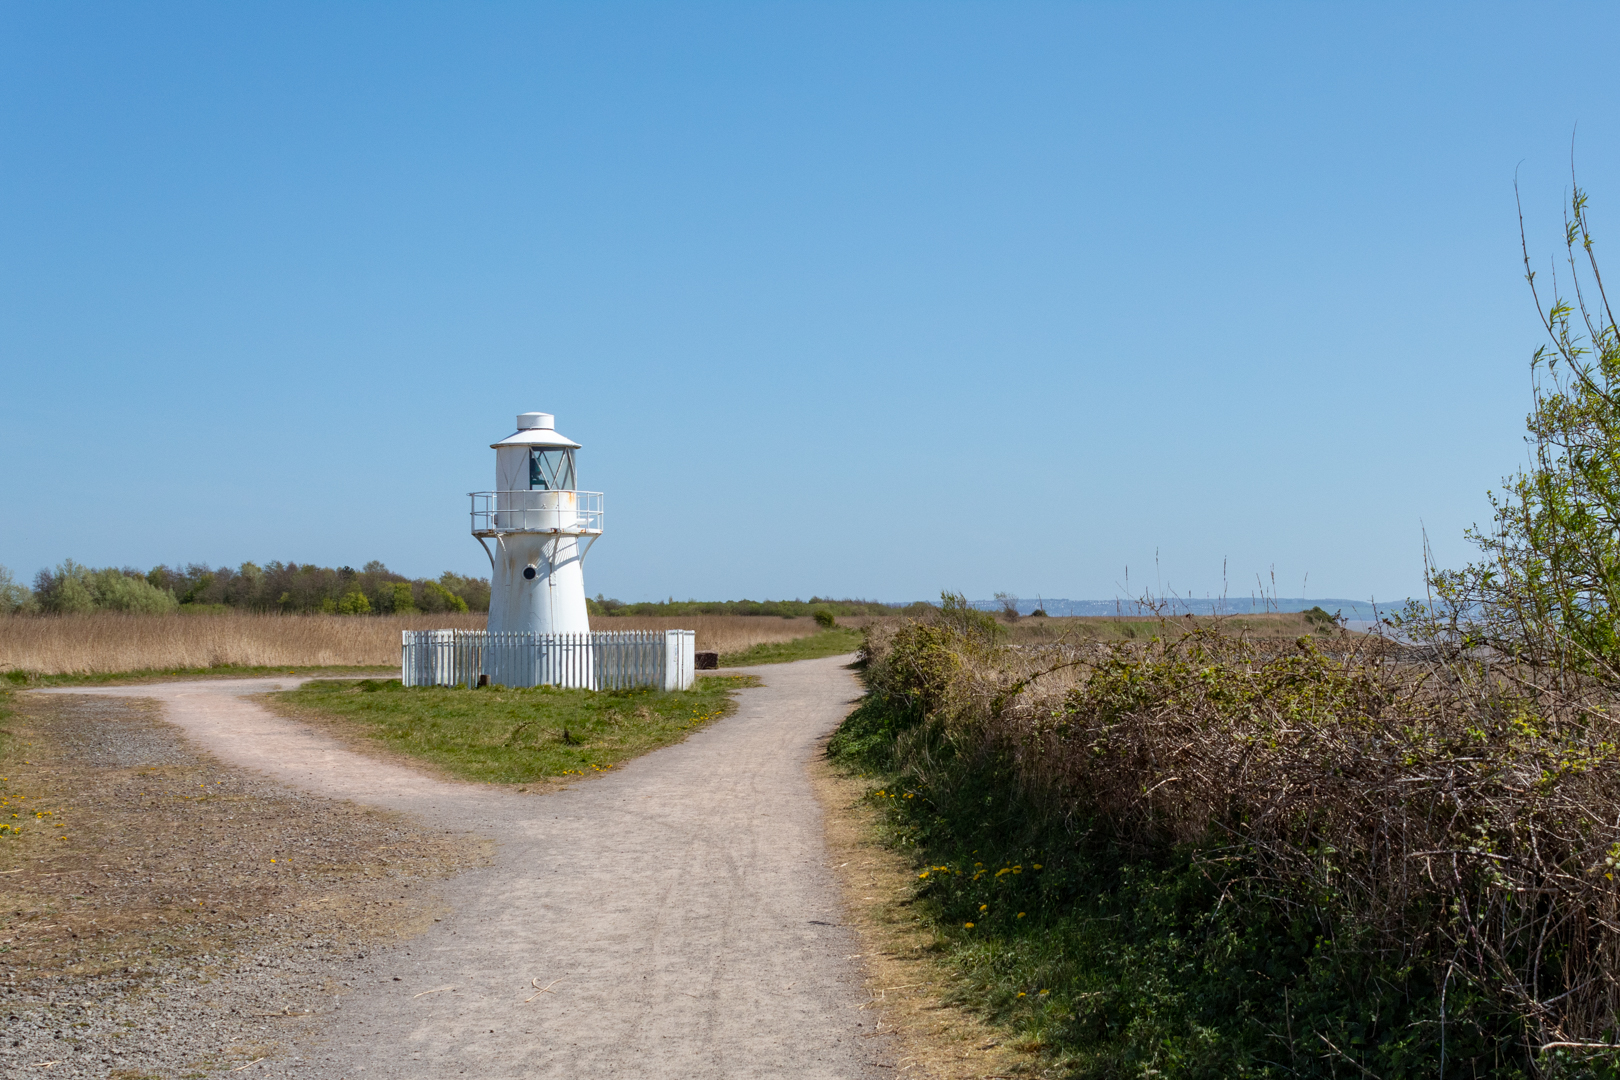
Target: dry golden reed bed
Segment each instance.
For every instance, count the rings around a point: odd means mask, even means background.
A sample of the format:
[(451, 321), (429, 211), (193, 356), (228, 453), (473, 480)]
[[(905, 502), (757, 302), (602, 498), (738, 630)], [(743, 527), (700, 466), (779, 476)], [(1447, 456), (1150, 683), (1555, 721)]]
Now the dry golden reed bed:
[[(484, 629), (486, 617), (482, 613), (385, 616), (242, 614), (153, 616), (114, 612), (83, 615), (37, 616), (0, 616), (0, 672), (18, 670), (44, 675), (83, 674), (222, 666), (396, 666), (400, 659), (400, 631), (408, 629)], [(593, 630), (695, 629), (698, 648), (730, 653), (762, 643), (788, 640), (815, 632), (814, 620), (740, 616), (697, 616), (686, 618), (594, 618)]]
[(724, 654), (743, 651), (756, 645), (788, 641), (816, 633), (818, 628), (813, 619), (809, 617), (787, 619), (774, 616), (699, 616), (677, 617), (593, 617), (591, 621), (593, 631), (687, 629), (696, 631), (696, 649), (711, 650)]

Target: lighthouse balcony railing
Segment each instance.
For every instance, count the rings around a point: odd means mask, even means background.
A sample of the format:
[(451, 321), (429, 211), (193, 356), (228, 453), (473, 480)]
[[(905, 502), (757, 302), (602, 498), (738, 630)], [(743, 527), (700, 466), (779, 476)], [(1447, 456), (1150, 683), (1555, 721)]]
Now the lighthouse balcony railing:
[(471, 493), (471, 530), (474, 536), (489, 536), (517, 532), (588, 536), (600, 535), (603, 525), (603, 493), (569, 490), (516, 490)]

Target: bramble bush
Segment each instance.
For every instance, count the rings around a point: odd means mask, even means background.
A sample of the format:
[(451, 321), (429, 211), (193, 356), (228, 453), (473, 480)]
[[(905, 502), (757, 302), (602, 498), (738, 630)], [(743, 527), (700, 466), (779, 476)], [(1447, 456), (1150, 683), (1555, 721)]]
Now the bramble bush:
[(833, 737), (831, 753), (876, 772), (896, 843), (916, 854), (918, 902), (935, 917), (942, 947), (963, 972), (962, 997), (1023, 1030), (1081, 1076), (1433, 1076), (1443, 1066), (1456, 1076), (1615, 1075), (1613, 1041), (1620, 990), (1620, 895), (1612, 875), (1620, 850), (1620, 733), (1603, 686), (1454, 651), (1446, 655), (1340, 634), (1269, 647), (1209, 628), (1182, 632), (1167, 622), (1152, 642), (1014, 648), (955, 613), (867, 633), (867, 697)]

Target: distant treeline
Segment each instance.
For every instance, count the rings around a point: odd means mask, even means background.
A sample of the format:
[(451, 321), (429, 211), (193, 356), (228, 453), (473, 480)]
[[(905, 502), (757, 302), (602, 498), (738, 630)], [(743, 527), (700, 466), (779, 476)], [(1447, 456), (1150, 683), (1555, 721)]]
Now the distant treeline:
[(797, 600), (678, 601), (671, 599), (665, 601), (628, 603), (598, 595), (587, 602), (592, 615), (622, 616), (746, 615), (792, 617), (812, 616), (818, 611), (827, 611), (836, 616), (919, 614), (933, 609), (931, 604), (920, 602), (900, 607), (873, 601), (812, 597), (809, 601)]
[(409, 579), (374, 560), (359, 570), (346, 566), (331, 568), (307, 564), (271, 562), (262, 567), (249, 561), (236, 568), (191, 564), (181, 568), (160, 565), (144, 572), (134, 568), (89, 568), (69, 559), (52, 570), (40, 571), (31, 590), (15, 581), (9, 571), (0, 566), (0, 613), (77, 613), (116, 609), (146, 613), (232, 611), (345, 614), (349, 615), (487, 611), (490, 593), (489, 580), (446, 572), (437, 579)]
[[(0, 565), (0, 613), (75, 613), (110, 609), (148, 613), (242, 611), (272, 613), (396, 614), (488, 611), (490, 580), (446, 572), (437, 579), (408, 579), (374, 560), (359, 570), (273, 561), (262, 566), (248, 561), (235, 568), (190, 564), (182, 568), (161, 565), (144, 572), (135, 568), (90, 568), (69, 560), (36, 575), (32, 589), (17, 582), (6, 568)], [(666, 601), (627, 603), (599, 595), (586, 603), (592, 616), (659, 616), (726, 615), (807, 617), (823, 611), (835, 616), (922, 614), (934, 609), (923, 601), (900, 607), (873, 601), (813, 597), (807, 600)]]

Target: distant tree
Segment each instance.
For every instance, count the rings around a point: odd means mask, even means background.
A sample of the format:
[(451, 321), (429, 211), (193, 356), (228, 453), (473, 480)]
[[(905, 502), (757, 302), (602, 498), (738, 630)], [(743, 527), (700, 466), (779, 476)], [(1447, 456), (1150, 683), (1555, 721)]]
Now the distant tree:
[(293, 562), (243, 563), (235, 568), (194, 563), (181, 566), (158, 565), (145, 572), (115, 568), (93, 569), (68, 559), (53, 569), (38, 573), (33, 591), (13, 582), (14, 590), (0, 593), (0, 612), (36, 610), (59, 613), (119, 610), (160, 613), (178, 608), (294, 613), (410, 613), (422, 609), (451, 612), (489, 609), (489, 580), (446, 572), (436, 581), (420, 579), (414, 582), (389, 570), (380, 560), (369, 561), (358, 571), (346, 565), (334, 568)]
[(1006, 592), (996, 592), (993, 597), (1001, 604), (1003, 618), (1010, 623), (1016, 622), (1020, 617), (1017, 607), (1019, 597)]
[(420, 588), (420, 607), (426, 612), (466, 612), (470, 609), (464, 599), (434, 581), (423, 581)]
[(465, 604), (464, 610), (483, 612), (489, 610), (491, 586), (489, 579), (465, 576), (446, 571), (437, 581), (440, 586), (460, 598)]
[(154, 586), (140, 571), (109, 568), (94, 570), (68, 559), (52, 570), (41, 571), (36, 577), (34, 592), (39, 608), (45, 612), (67, 614), (86, 613), (98, 610), (114, 610), (153, 614), (173, 612), (179, 604), (171, 591)]
[(10, 570), (0, 564), (0, 614), (12, 614), (29, 613), (38, 609), (32, 590), (15, 580)]

